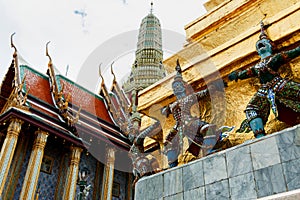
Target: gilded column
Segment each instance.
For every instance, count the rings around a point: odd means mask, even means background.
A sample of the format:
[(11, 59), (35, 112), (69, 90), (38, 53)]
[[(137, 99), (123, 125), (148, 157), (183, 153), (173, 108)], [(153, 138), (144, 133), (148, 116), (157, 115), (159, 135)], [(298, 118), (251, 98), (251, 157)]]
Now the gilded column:
[(38, 180), (41, 165), (44, 152), (44, 148), (46, 144), (48, 133), (40, 130), (39, 130), (35, 132), (36, 136), (30, 158), (26, 173), (21, 192), (20, 199), (25, 200), (29, 200), (34, 199), (34, 197)]
[(83, 149), (79, 147), (71, 147), (71, 160), (69, 168), (66, 182), (65, 187), (63, 198), (65, 200), (74, 200), (76, 195), (76, 186), (78, 175), (79, 165), (81, 153)]
[(2, 194), (5, 183), (8, 173), (11, 163), (15, 150), (19, 134), (21, 129), (22, 121), (17, 119), (12, 119), (9, 125), (7, 130), (7, 134), (2, 147), (1, 149), (0, 158), (0, 195)]
[(115, 155), (115, 149), (113, 148), (107, 148), (106, 161), (106, 165), (104, 169), (103, 177), (102, 196), (101, 200), (111, 200), (112, 198), (112, 190), (114, 177), (114, 173)]

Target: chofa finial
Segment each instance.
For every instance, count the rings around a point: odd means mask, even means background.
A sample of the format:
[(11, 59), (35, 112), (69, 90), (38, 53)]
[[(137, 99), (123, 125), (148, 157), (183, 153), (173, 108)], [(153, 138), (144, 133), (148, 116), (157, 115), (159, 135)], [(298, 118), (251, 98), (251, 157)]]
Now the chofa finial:
[(116, 82), (116, 77), (113, 71), (113, 68), (114, 60), (111, 65), (111, 72), (113, 76), (113, 82)]
[(101, 84), (103, 87), (104, 83), (104, 79), (101, 72), (101, 67), (102, 63), (100, 63), (99, 66), (99, 76), (100, 76), (102, 80)]
[(19, 85), (21, 80), (20, 79), (20, 74), (18, 62), (17, 49), (14, 44), (13, 41), (13, 37), (16, 33), (14, 32), (11, 36), (11, 47), (15, 49), (14, 50), (13, 57), (15, 70), (14, 83), (16, 86)]
[(13, 55), (15, 58), (17, 55), (17, 49), (13, 43), (13, 36), (17, 33), (14, 32), (11, 36), (11, 47), (14, 48), (15, 51)]
[(52, 60), (48, 52), (48, 46), (50, 42), (49, 40), (46, 44), (46, 55), (49, 59), (48, 67), (49, 66), (53, 65), (52, 64)]

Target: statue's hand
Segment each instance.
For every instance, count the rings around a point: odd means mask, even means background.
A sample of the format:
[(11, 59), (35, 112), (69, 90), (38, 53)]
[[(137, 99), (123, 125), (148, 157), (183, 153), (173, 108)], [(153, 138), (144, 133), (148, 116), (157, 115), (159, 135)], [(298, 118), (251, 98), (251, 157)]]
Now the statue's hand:
[(236, 82), (238, 79), (238, 73), (235, 71), (231, 72), (228, 76), (228, 79), (231, 81), (235, 80)]

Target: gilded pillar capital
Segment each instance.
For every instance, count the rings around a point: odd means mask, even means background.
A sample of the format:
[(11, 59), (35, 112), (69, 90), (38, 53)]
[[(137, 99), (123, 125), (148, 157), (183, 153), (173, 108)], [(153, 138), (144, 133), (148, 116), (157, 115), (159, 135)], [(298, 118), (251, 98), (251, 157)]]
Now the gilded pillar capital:
[(21, 125), (22, 127), (23, 121), (21, 120), (16, 118), (12, 118), (10, 121), (10, 123), (7, 130), (7, 134), (17, 137), (21, 130)]
[(71, 149), (71, 165), (78, 165), (80, 161), (81, 151), (82, 153), (83, 149), (79, 147), (72, 146), (70, 149)]
[(106, 156), (107, 164), (110, 164), (115, 162), (115, 155), (116, 149), (113, 147), (107, 147), (106, 150), (107, 148)]
[(49, 135), (48, 132), (42, 131), (43, 130), (38, 130), (34, 133), (36, 134), (36, 138), (34, 144), (34, 148), (39, 148), (43, 149), (45, 147), (48, 135)]

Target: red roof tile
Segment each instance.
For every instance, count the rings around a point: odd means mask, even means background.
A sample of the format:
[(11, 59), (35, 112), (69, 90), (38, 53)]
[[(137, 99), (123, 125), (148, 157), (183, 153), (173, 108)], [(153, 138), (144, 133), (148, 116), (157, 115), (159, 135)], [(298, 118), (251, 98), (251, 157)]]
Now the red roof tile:
[(79, 86), (71, 81), (66, 79), (66, 78), (59, 75), (58, 77), (57, 75), (57, 81), (60, 85), (60, 86), (64, 85), (64, 93), (65, 99), (69, 94), (71, 98), (69, 102), (73, 104), (71, 105), (81, 106), (82, 110), (86, 111), (112, 124), (113, 124), (113, 122), (110, 116), (103, 100), (100, 96), (96, 96), (96, 95)]
[(29, 88), (29, 94), (51, 105), (53, 105), (53, 102), (51, 96), (49, 82), (47, 77), (42, 75), (38, 73), (33, 70), (26, 67), (22, 67), (22, 75), (21, 80), (26, 75), (25, 85), (25, 89), (27, 92)]

